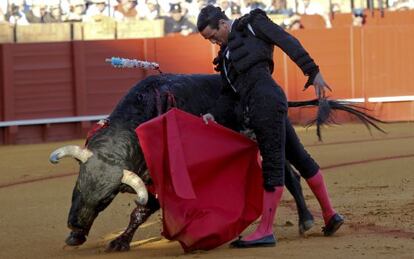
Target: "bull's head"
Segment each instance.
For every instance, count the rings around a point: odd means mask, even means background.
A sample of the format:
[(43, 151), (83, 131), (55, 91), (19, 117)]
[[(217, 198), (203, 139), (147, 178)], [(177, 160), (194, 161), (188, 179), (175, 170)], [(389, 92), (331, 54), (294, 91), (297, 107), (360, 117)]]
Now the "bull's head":
[(80, 170), (78, 178), (72, 194), (72, 203), (68, 219), (68, 226), (72, 231), (71, 235), (67, 238), (66, 243), (69, 245), (80, 245), (86, 241), (86, 236), (99, 212), (103, 211), (112, 201), (120, 190), (122, 183), (130, 186), (137, 194), (137, 203), (143, 205), (147, 204), (148, 194), (145, 185), (141, 178), (132, 172), (125, 169), (118, 164), (103, 162), (91, 151), (86, 148), (82, 148), (78, 146), (69, 145), (60, 148), (52, 152), (49, 159), (53, 163), (58, 163), (61, 158), (68, 157), (72, 157), (79, 161), (80, 165)]

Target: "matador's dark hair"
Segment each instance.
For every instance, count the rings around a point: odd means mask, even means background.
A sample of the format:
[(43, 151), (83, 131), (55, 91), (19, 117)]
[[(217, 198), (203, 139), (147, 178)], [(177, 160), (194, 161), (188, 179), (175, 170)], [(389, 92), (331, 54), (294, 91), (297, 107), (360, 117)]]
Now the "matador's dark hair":
[(229, 20), (229, 19), (221, 9), (220, 7), (216, 7), (212, 5), (207, 5), (206, 7), (202, 8), (198, 16), (197, 23), (197, 28), (199, 32), (203, 31), (208, 25), (213, 29), (218, 29), (219, 20), (223, 19), (224, 20)]

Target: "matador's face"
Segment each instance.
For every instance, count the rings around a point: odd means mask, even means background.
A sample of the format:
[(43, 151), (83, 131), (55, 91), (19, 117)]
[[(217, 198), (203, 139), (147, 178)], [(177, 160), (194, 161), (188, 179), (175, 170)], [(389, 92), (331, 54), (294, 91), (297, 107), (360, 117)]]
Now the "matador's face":
[(221, 46), (227, 44), (228, 40), (228, 36), (230, 32), (230, 26), (227, 20), (221, 20), (220, 19), (219, 24), (217, 29), (213, 29), (210, 25), (206, 26), (206, 28), (200, 32), (203, 37), (211, 42), (211, 43), (216, 44)]

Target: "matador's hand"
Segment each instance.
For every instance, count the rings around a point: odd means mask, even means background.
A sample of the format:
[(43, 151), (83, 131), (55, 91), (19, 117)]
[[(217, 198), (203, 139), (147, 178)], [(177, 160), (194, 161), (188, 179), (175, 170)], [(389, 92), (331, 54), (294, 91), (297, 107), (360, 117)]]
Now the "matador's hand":
[(214, 116), (210, 113), (208, 113), (203, 115), (202, 114), (202, 118), (206, 125), (207, 124), (208, 124), (209, 121), (211, 121), (215, 122)]
[(330, 91), (332, 92), (332, 90), (328, 84), (327, 84), (323, 78), (321, 73), (319, 71), (314, 77), (312, 82), (311, 79), (312, 79), (311, 76), (305, 86), (305, 90), (307, 89), (309, 85), (313, 85), (315, 89), (316, 97), (317, 95), (318, 99), (325, 98), (326, 92), (326, 88)]

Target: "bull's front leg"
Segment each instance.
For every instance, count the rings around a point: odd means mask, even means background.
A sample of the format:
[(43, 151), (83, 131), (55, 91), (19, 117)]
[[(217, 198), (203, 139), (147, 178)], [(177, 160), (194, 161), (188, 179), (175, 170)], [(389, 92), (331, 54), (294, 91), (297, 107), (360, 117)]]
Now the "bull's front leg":
[(155, 196), (149, 193), (148, 202), (146, 206), (138, 205), (132, 212), (130, 216), (130, 221), (128, 226), (124, 232), (114, 240), (110, 242), (106, 250), (107, 252), (118, 251), (128, 251), (130, 248), (130, 244), (135, 233), (139, 226), (143, 224), (153, 213), (157, 211), (160, 207), (159, 203)]
[(300, 183), (300, 177), (294, 170), (287, 160), (285, 170), (285, 185), (294, 198), (296, 203), (299, 219), (299, 233), (302, 235), (314, 225), (314, 219), (306, 204)]

